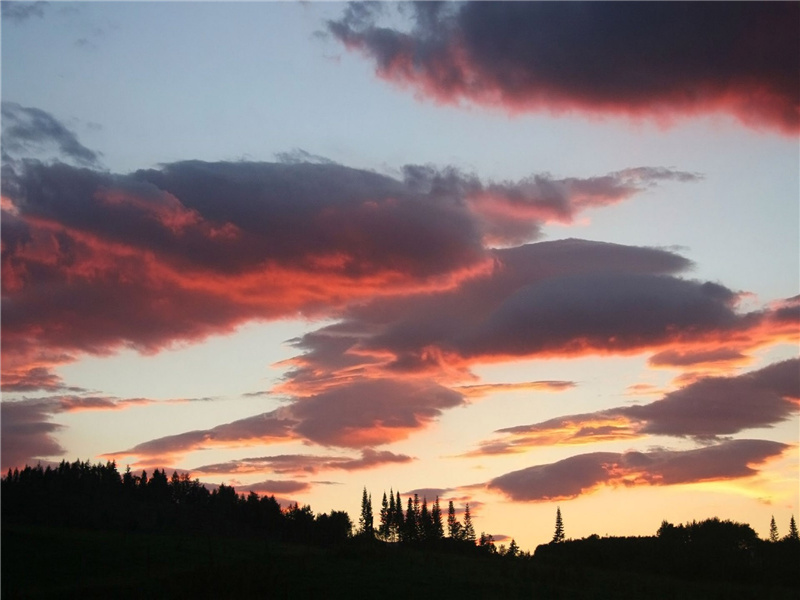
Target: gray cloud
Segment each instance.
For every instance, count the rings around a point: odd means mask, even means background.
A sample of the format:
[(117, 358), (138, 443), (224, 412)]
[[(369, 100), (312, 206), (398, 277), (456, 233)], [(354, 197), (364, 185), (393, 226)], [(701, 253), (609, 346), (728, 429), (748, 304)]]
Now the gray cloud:
[(762, 440), (731, 440), (712, 446), (683, 451), (657, 450), (646, 452), (629, 451), (624, 453), (600, 452), (577, 455), (554, 463), (529, 467), (494, 478), (486, 484), (488, 488), (504, 494), (513, 500), (534, 502), (573, 498), (591, 492), (601, 486), (671, 485), (747, 477), (758, 473), (751, 465), (760, 464), (778, 456), (789, 447), (785, 444)]
[(663, 123), (679, 117), (718, 112), (730, 113), (749, 126), (774, 128), (788, 134), (796, 133), (800, 124), (798, 73), (800, 65), (796, 42), (800, 9), (796, 3), (556, 2), (487, 2), (435, 3), (412, 3), (410, 31), (382, 22), (383, 11), (365, 10), (351, 4), (340, 19), (328, 23), (330, 33), (348, 48), (362, 53), (375, 62), (377, 75), (440, 103), (473, 103), (514, 113), (527, 111), (576, 112), (655, 119)]
[(2, 144), (4, 154), (17, 155), (47, 151), (53, 147), (58, 148), (59, 158), (72, 161), (82, 166), (97, 167), (100, 163), (99, 154), (80, 143), (76, 135), (50, 114), (38, 108), (22, 106), (18, 103), (2, 101)]

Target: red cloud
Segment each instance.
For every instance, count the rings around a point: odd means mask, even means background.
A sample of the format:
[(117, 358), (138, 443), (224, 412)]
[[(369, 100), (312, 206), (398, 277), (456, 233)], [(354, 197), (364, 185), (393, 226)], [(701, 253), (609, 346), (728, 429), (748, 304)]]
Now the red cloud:
[[(104, 355), (126, 346), (153, 353), (178, 341), (192, 341), (227, 332), (247, 321), (302, 315), (337, 315), (354, 301), (383, 296), (430, 293), (454, 288), (491, 270), (492, 254), (482, 245), (489, 228), (496, 239), (518, 239), (520, 222), (533, 233), (548, 216), (534, 207), (554, 202), (561, 218), (568, 218), (589, 204), (621, 199), (661, 179), (693, 179), (694, 175), (656, 168), (624, 171), (600, 178), (556, 180), (545, 176), (516, 183), (486, 183), (452, 169), (406, 167), (403, 181), (334, 164), (213, 163), (183, 162), (129, 175), (102, 173), (58, 163), (50, 165), (29, 161), (5, 170), (3, 179), (2, 264), (3, 387), (10, 390), (60, 389), (62, 384), (52, 369), (82, 352)], [(523, 218), (497, 219), (478, 207), (487, 195), (507, 198), (528, 215)], [(50, 359), (41, 359), (39, 348), (45, 348)]]
[[(159, 438), (138, 444), (131, 449), (105, 454), (110, 458), (131, 457), (158, 457), (165, 461), (197, 449), (212, 447), (238, 447), (292, 440), (307, 440), (321, 445), (354, 448), (364, 448), (405, 439), (440, 416), (443, 410), (464, 404), (462, 396), (454, 391), (432, 383), (383, 379), (379, 380), (359, 380), (329, 388), (310, 396), (296, 399), (292, 404), (270, 412), (242, 419), (208, 429), (191, 431)], [(380, 459), (380, 455), (364, 454), (362, 459), (364, 467)], [(357, 461), (345, 466), (357, 469), (363, 464)]]
[(592, 114), (651, 118), (666, 124), (679, 117), (720, 112), (732, 115), (748, 126), (773, 128), (787, 134), (796, 134), (800, 128), (800, 63), (796, 44), (800, 11), (796, 3), (550, 3), (470, 2), (456, 5), (425, 3), (414, 4), (415, 27), (408, 33), (377, 25), (379, 14), (351, 6), (341, 19), (329, 23), (330, 32), (347, 46), (374, 59), (379, 76), (444, 104), (474, 103), (511, 112), (546, 111), (557, 114), (577, 111)]
[(589, 493), (602, 486), (671, 485), (747, 477), (758, 472), (750, 465), (763, 463), (778, 456), (789, 447), (785, 444), (762, 440), (731, 440), (712, 446), (683, 451), (657, 450), (646, 452), (627, 452), (623, 453), (601, 452), (578, 455), (554, 463), (529, 467), (494, 478), (486, 484), (488, 488), (504, 494), (515, 501), (548, 501), (573, 498)]

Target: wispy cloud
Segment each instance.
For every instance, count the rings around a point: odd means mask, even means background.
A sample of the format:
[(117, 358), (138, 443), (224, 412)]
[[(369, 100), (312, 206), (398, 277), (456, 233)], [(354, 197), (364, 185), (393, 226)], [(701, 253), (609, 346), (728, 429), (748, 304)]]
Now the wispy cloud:
[[(24, 107), (15, 102), (2, 101), (2, 143), (4, 160), (13, 156), (29, 156), (56, 149), (58, 158), (76, 163), (81, 166), (96, 167), (100, 166), (100, 155), (79, 142), (77, 135), (49, 113), (34, 107)], [(7, 3), (3, 2), (4, 16)]]
[(727, 479), (735, 479), (755, 475), (758, 471), (751, 465), (759, 465), (780, 456), (789, 446), (776, 442), (761, 440), (731, 440), (716, 445), (690, 450), (653, 450), (646, 452), (631, 451), (622, 453), (598, 452), (577, 455), (554, 463), (533, 466), (496, 477), (486, 484), (487, 488), (503, 494), (515, 501), (535, 502), (568, 499), (590, 493), (603, 486), (675, 485)]
[(569, 415), (534, 424), (516, 426), (498, 430), (499, 437), (485, 441), (469, 455), (493, 455), (523, 452), (526, 448), (560, 444), (582, 444), (638, 438), (648, 435), (666, 435), (680, 437), (692, 437), (704, 442), (750, 429), (773, 426), (789, 418), (800, 410), (800, 359), (791, 359), (766, 366), (762, 369), (736, 376), (703, 378), (672, 392), (649, 404), (617, 407), (592, 413)]

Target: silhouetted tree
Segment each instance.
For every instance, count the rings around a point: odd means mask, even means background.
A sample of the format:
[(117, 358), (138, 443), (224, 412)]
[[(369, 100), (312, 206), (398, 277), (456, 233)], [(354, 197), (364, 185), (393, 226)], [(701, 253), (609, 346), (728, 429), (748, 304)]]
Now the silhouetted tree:
[(512, 557), (516, 557), (519, 553), (519, 547), (513, 537), (506, 552), (506, 556)]
[(554, 534), (552, 539), (552, 543), (559, 543), (565, 541), (565, 536), (563, 522), (560, 507), (557, 507), (556, 520), (555, 525), (555, 529)]
[(437, 495), (431, 512), (432, 528), (432, 535), (434, 539), (442, 539), (444, 535), (441, 511), (439, 503), (439, 498)]
[(419, 516), (420, 520), (420, 525), (419, 529), (421, 534), (420, 537), (424, 540), (428, 540), (433, 539), (433, 524), (431, 516), (427, 506), (427, 501), (426, 497), (423, 497)]
[(774, 543), (778, 541), (779, 537), (777, 528), (775, 520), (773, 515), (771, 518), (769, 532), (769, 541)]
[(493, 536), (482, 532), (479, 538), (478, 543), (478, 547), (487, 553), (492, 554), (497, 553), (497, 549), (494, 542)]
[(378, 532), (381, 539), (385, 540), (389, 540), (389, 527), (390, 521), (389, 504), (385, 490), (382, 499), (380, 514), (380, 523)]
[(367, 492), (366, 487), (364, 487), (362, 496), (361, 509), (359, 520), (359, 533), (368, 536), (374, 535), (374, 525), (372, 508), (371, 497)]
[(785, 538), (786, 539), (794, 541), (800, 541), (800, 535), (798, 534), (798, 530), (793, 514), (790, 520), (789, 528), (789, 532)]
[(403, 539), (405, 532), (405, 526), (403, 514), (403, 506), (399, 490), (396, 494), (395, 505), (395, 509), (393, 523), (395, 538), (399, 541)]
[(454, 505), (451, 499), (448, 506), (448, 517), (447, 521), (448, 527), (448, 534), (451, 539), (461, 539), (461, 526), (456, 517)]
[(418, 522), (414, 504), (412, 497), (409, 496), (407, 500), (407, 508), (404, 523), (404, 530), (403, 541), (411, 542), (419, 540), (418, 531)]
[(474, 527), (472, 523), (470, 510), (468, 502), (465, 506), (463, 526), (461, 539), (469, 542), (474, 543), (476, 538)]

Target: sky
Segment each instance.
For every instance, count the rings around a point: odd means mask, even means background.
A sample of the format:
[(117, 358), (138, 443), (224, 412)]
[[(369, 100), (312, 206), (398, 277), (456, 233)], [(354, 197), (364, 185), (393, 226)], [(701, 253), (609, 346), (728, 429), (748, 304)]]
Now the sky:
[(714, 517), (748, 523), (766, 537), (773, 514), (782, 535), (800, 514), (800, 360), (800, 149), (800, 3), (414, 3), (2, 2), (2, 469), (77, 460), (115, 460), (120, 469), (180, 471), (211, 485), (225, 484), (357, 518), (364, 486), (377, 510), (384, 490), (470, 507), (476, 530), (531, 551), (551, 539), (559, 506), (567, 537), (654, 534), (663, 519), (675, 523)]

